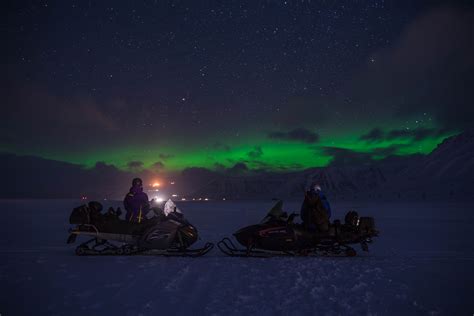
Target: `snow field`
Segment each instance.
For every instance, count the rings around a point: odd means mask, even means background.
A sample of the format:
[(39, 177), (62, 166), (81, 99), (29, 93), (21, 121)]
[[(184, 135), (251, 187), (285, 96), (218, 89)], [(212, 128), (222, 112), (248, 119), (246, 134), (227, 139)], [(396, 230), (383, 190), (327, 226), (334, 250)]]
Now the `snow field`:
[[(333, 203), (336, 217), (341, 218), (348, 209), (355, 208), (362, 215), (374, 216), (381, 235), (370, 248), (370, 253), (364, 253), (356, 247), (360, 256), (353, 258), (227, 258), (216, 249), (202, 258), (168, 258), (144, 256), (120, 257), (78, 257), (74, 255), (74, 246), (65, 245), (70, 211), (81, 202), (69, 200), (25, 200), (21, 201), (1, 201), (2, 208), (9, 214), (1, 218), (4, 236), (0, 243), (0, 314), (5, 315), (83, 315), (159, 315), (163, 314), (224, 315), (416, 315), (473, 314), (474, 304), (471, 296), (474, 291), (474, 252), (472, 233), (474, 215), (470, 206), (459, 203), (438, 203), (432, 206), (424, 203), (375, 204), (360, 202)], [(202, 238), (195, 247), (203, 245), (207, 241), (215, 242), (239, 228), (260, 221), (272, 205), (273, 201), (246, 202), (222, 201), (224, 202), (177, 203), (185, 215), (198, 229)], [(290, 212), (299, 209), (300, 201), (285, 203), (284, 209)]]

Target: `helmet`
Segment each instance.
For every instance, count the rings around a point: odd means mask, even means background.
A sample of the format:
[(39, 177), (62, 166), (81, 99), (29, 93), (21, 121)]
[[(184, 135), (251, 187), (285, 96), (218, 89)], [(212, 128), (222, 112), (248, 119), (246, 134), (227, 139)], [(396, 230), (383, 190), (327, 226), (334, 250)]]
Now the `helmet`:
[(139, 178), (134, 178), (132, 181), (132, 186), (142, 186), (143, 183), (141, 179)]
[(96, 201), (92, 201), (88, 203), (88, 205), (92, 213), (99, 213), (101, 212), (103, 208), (101, 204), (102, 203), (100, 203)]
[(321, 186), (317, 183), (313, 183), (312, 182), (311, 187), (310, 189), (316, 192), (321, 191), (322, 191)]

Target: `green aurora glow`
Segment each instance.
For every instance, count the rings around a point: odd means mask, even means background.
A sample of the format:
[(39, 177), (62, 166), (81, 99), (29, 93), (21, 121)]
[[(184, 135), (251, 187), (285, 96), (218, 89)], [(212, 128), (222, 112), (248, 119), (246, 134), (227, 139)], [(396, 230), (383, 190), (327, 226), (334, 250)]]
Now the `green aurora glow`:
[[(161, 161), (165, 167), (163, 171), (173, 172), (178, 171), (191, 167), (200, 167), (214, 169), (218, 166), (228, 168), (240, 162), (244, 162), (250, 169), (257, 169), (261, 168), (271, 171), (288, 171), (299, 170), (314, 167), (325, 167), (332, 161), (332, 156), (324, 152), (325, 147), (341, 148), (361, 153), (371, 153), (375, 149), (385, 149), (392, 146), (397, 146), (396, 154), (403, 156), (417, 153), (428, 154), (445, 138), (454, 134), (445, 134), (435, 137), (428, 137), (418, 141), (408, 138), (402, 138), (377, 142), (369, 142), (361, 140), (360, 136), (368, 130), (342, 133), (336, 136), (322, 135), (319, 142), (311, 144), (301, 142), (269, 139), (264, 135), (241, 136), (236, 139), (202, 139), (200, 143), (186, 144), (182, 143), (171, 145), (132, 145), (119, 147), (105, 148), (78, 153), (70, 152), (43, 152), (38, 155), (46, 158), (80, 164), (91, 168), (99, 161), (114, 165), (123, 170), (129, 169), (127, 165), (130, 161), (141, 161), (145, 169), (152, 168), (156, 162)], [(372, 154), (373, 159), (382, 159), (387, 156), (381, 154)], [(217, 142), (228, 144), (227, 147), (211, 146)], [(260, 150), (253, 155), (248, 154), (256, 150), (256, 148)], [(169, 157), (160, 158), (160, 154), (165, 154)]]

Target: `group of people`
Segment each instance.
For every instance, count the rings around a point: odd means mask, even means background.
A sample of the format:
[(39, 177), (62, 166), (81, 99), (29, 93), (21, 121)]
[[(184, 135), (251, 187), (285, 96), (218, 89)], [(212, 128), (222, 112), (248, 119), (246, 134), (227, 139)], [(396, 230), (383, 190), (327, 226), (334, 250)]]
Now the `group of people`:
[[(304, 200), (301, 207), (300, 216), (306, 229), (311, 230), (325, 231), (329, 229), (329, 222), (331, 215), (331, 208), (328, 200), (318, 183), (313, 183), (305, 194)], [(139, 177), (132, 180), (132, 186), (126, 195), (124, 201), (124, 205), (126, 212), (125, 220), (132, 222), (141, 222), (150, 209), (150, 203), (147, 195), (143, 190), (143, 182)]]

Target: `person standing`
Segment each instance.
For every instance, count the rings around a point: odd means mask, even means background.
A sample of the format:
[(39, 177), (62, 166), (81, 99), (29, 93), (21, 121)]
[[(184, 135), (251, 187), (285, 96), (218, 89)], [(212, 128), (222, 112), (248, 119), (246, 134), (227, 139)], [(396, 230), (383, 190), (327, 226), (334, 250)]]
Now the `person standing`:
[(147, 194), (143, 190), (143, 181), (139, 178), (135, 178), (132, 182), (132, 186), (129, 191), (126, 195), (124, 199), (124, 207), (126, 211), (126, 220), (130, 222), (136, 222), (140, 223), (144, 219), (150, 208), (149, 200)]
[(331, 216), (331, 208), (328, 200), (324, 193), (323, 193), (320, 185), (316, 183), (313, 183), (308, 191), (305, 192), (305, 198), (302, 204), (301, 209), (301, 218), (306, 229), (316, 231), (321, 231), (323, 232), (329, 230), (329, 220)]

